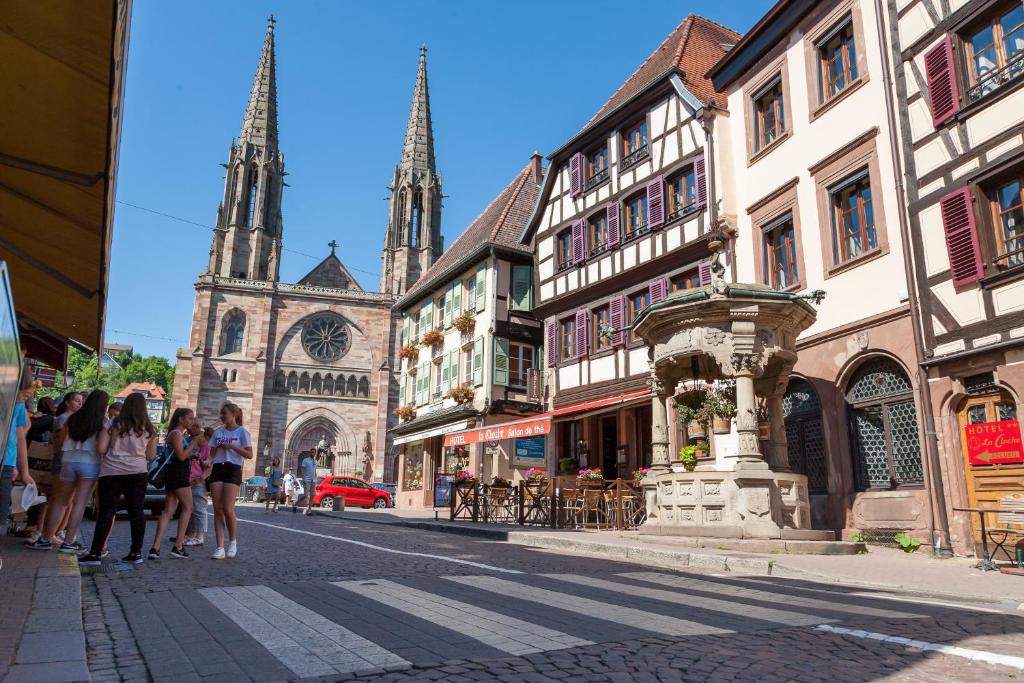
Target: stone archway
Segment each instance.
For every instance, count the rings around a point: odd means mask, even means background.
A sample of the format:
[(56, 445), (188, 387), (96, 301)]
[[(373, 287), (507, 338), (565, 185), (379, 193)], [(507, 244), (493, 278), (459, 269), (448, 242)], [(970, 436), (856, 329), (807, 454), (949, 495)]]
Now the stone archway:
[[(344, 422), (332, 414), (317, 414), (321, 411), (310, 411), (314, 413), (297, 417), (287, 430), (285, 444), (284, 467), (297, 469), (302, 458), (306, 452), (313, 452), (317, 462), (317, 467), (321, 472), (325, 470), (333, 474), (351, 474), (356, 468), (356, 455), (351, 436)], [(325, 454), (317, 452), (322, 443), (326, 448)]]

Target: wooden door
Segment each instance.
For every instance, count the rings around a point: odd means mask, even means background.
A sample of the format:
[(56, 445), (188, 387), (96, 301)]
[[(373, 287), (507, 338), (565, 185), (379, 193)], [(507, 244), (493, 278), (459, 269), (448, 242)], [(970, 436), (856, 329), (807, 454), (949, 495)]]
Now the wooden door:
[[(979, 396), (970, 397), (964, 403), (959, 413), (960, 437), (970, 507), (996, 508), (1004, 496), (1015, 494), (1024, 494), (1024, 463), (972, 464), (969, 459), (965, 431), (966, 425), (1017, 419), (1017, 410), (1013, 399), (1005, 391)], [(977, 514), (972, 512), (971, 517), (975, 542), (980, 544), (981, 538), (980, 527)], [(986, 517), (986, 524), (991, 528), (996, 522), (995, 514)]]

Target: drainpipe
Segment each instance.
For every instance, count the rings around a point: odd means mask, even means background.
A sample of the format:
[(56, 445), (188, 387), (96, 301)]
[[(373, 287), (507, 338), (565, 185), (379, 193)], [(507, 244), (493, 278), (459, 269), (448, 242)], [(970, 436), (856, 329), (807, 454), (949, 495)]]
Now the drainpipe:
[[(925, 348), (919, 324), (921, 316), (913, 263), (913, 251), (908, 222), (906, 188), (904, 184), (900, 149), (896, 136), (898, 129), (892, 98), (894, 90), (883, 12), (882, 0), (875, 0), (877, 30), (882, 66), (883, 86), (885, 90), (885, 102), (893, 169), (898, 197), (903, 205), (898, 212), (899, 226), (904, 249), (903, 260), (910, 308), (913, 338), (918, 362), (916, 370), (923, 417), (924, 445), (929, 464), (929, 486), (932, 498), (929, 502), (930, 529), (934, 557), (952, 557), (948, 517), (945, 504), (945, 494), (941, 474), (936, 432), (927, 372), (921, 364), (925, 357)], [(938, 527), (936, 523), (936, 510), (938, 514)]]

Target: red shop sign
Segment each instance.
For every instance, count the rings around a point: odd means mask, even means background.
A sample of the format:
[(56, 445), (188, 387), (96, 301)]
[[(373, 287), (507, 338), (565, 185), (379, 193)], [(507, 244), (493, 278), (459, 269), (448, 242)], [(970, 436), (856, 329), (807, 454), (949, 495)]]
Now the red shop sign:
[(969, 461), (971, 465), (983, 465), (1003, 463), (1019, 463), (1024, 462), (1020, 424), (1017, 420), (1004, 420), (1000, 421), (965, 425), (964, 429)]

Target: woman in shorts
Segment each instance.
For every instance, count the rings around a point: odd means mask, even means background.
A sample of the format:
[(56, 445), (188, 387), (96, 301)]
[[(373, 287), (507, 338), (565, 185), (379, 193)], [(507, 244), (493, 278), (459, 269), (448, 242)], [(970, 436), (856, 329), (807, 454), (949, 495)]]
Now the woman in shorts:
[[(237, 551), (237, 522), (235, 503), (242, 481), (242, 461), (254, 457), (250, 433), (243, 427), (243, 412), (238, 406), (229, 402), (222, 406), (220, 416), (223, 426), (215, 431), (212, 438), (213, 466), (210, 480), (214, 511), (214, 528), (217, 546), (213, 559), (235, 558)], [(229, 539), (225, 548), (225, 533)]]
[(200, 450), (205, 443), (205, 437), (200, 432), (195, 438), (189, 439), (189, 431), (195, 420), (193, 410), (186, 408), (177, 408), (169, 421), (165, 444), (172, 452), (165, 467), (164, 486), (166, 492), (164, 508), (159, 519), (153, 544), (148, 554), (148, 560), (160, 560), (160, 547), (163, 535), (176, 510), (180, 509), (174, 546), (170, 552), (172, 558), (186, 558), (190, 555), (183, 545), (189, 520), (192, 513), (192, 503), (191, 486), (189, 480), (190, 458)]

